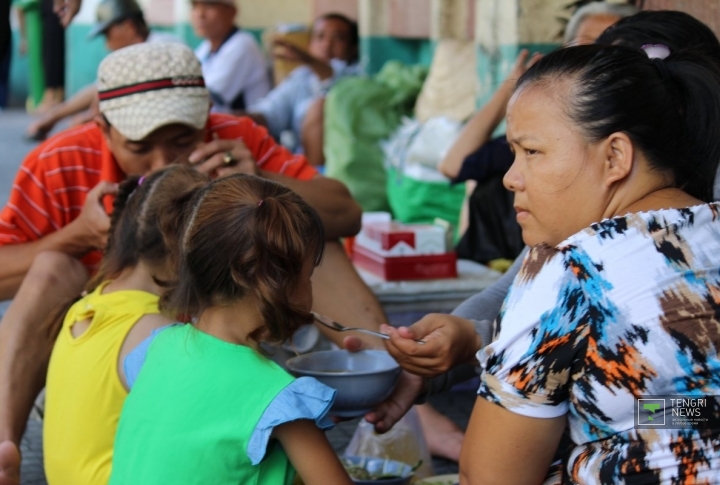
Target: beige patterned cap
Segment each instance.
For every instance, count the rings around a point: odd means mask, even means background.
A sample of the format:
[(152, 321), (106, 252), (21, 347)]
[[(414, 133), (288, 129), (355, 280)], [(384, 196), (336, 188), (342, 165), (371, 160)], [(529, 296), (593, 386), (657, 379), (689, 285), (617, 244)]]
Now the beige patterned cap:
[(205, 86), (199, 61), (190, 48), (178, 43), (151, 43), (147, 42), (120, 49), (110, 54), (101, 63), (98, 70), (98, 87), (101, 112), (114, 127), (126, 138), (137, 141), (142, 140), (158, 128), (177, 123), (201, 129), (206, 125), (210, 104), (209, 93)]

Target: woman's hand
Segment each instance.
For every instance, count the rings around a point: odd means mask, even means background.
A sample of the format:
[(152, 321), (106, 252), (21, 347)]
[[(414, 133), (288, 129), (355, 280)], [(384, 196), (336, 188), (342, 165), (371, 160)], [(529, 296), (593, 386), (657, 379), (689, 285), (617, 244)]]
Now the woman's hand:
[(377, 433), (383, 433), (389, 431), (408, 411), (416, 402), (419, 397), (425, 392), (425, 380), (418, 376), (405, 371), (402, 371), (395, 389), (388, 399), (379, 405), (376, 409), (365, 415), (365, 420), (374, 425), (374, 428)]
[[(445, 372), (459, 364), (472, 361), (476, 352), (482, 347), (482, 341), (476, 333), (472, 322), (462, 318), (445, 314), (428, 314), (410, 327), (402, 327), (396, 328), (386, 325), (381, 325), (381, 332), (388, 334), (391, 338), (385, 341), (387, 350), (405, 370), (420, 376), (433, 377)], [(424, 344), (419, 343), (414, 340), (425, 340)]]
[(200, 172), (208, 174), (212, 178), (216, 178), (238, 173), (243, 173), (251, 175), (258, 175), (259, 173), (255, 159), (250, 151), (241, 140), (235, 139), (228, 140), (224, 139), (215, 139), (207, 143), (202, 144), (190, 154), (189, 160)]

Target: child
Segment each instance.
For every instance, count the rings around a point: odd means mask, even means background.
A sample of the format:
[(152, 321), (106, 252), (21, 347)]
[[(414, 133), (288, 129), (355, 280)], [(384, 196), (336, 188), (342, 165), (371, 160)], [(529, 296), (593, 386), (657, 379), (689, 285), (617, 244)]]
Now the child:
[[(169, 320), (158, 312), (158, 303), (162, 280), (171, 277), (168, 268), (176, 266), (168, 261), (167, 255), (177, 237), (172, 234), (172, 224), (184, 198), (193, 190), (206, 185), (208, 178), (187, 166), (173, 166), (143, 178), (132, 177), (121, 184), (115, 201), (108, 244), (99, 272), (89, 283), (85, 295), (70, 308), (65, 317), (51, 357), (47, 380), (44, 426), (44, 455), (46, 476), (50, 484), (94, 485), (105, 484), (109, 481), (114, 436), (122, 407), (127, 394), (126, 376), (120, 364), (129, 351), (150, 334), (151, 330), (169, 324)], [(167, 226), (168, 245), (159, 225)]]
[(301, 326), (310, 323), (312, 298), (310, 278), (323, 253), (324, 237), (321, 222), (313, 209), (286, 187), (258, 177), (237, 175), (216, 180), (197, 193), (187, 210), (180, 245), (179, 280), (162, 300), (162, 307), (195, 317), (193, 324), (171, 326), (154, 334), (129, 355), (126, 363), (131, 391), (120, 420), (113, 459), (112, 485), (131, 484), (291, 484), (296, 470), (306, 485), (352, 483), (321, 430), (330, 424), (326, 415), (334, 398), (334, 391), (311, 378), (295, 379), (261, 353), (260, 343), (283, 343)]

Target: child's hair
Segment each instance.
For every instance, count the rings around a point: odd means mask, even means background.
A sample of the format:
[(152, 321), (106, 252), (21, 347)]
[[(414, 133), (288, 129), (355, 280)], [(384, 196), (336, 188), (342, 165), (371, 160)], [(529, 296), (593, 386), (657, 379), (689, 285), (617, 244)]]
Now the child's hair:
[(256, 296), (265, 325), (250, 333), (249, 340), (256, 345), (261, 342), (278, 343), (286, 341), (301, 325), (312, 323), (312, 314), (292, 302), (290, 296), (298, 287), (303, 269), (310, 260), (315, 266), (320, 262), (324, 248), (324, 236), (323, 227), (318, 215), (302, 198), (283, 185), (258, 177), (246, 175), (233, 175), (213, 181), (195, 195), (185, 214), (183, 234), (180, 241), (180, 259), (177, 283), (161, 298), (161, 308), (196, 317), (209, 307), (225, 305), (248, 295)]
[[(121, 183), (114, 202), (108, 241), (100, 267), (96, 274), (90, 279), (85, 288), (86, 293), (92, 292), (104, 281), (117, 277), (124, 269), (132, 267), (142, 261), (155, 269), (173, 269), (176, 265), (174, 261), (177, 253), (178, 228), (174, 226), (185, 206), (195, 193), (210, 182), (207, 176), (186, 165), (174, 165), (143, 177), (131, 176)], [(57, 335), (62, 325), (63, 318), (70, 306), (80, 298), (79, 296), (59, 307), (51, 317), (48, 324), (48, 333)], [(163, 284), (157, 277), (156, 282)]]

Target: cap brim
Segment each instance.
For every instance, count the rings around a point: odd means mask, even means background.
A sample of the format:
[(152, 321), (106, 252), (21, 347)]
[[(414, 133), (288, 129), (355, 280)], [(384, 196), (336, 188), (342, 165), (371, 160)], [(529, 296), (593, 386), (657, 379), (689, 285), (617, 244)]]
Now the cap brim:
[(182, 124), (198, 129), (204, 128), (207, 122), (210, 104), (207, 92), (203, 87), (200, 91), (190, 92), (147, 92), (100, 103), (100, 110), (111, 124), (125, 137), (130, 140), (137, 141), (143, 140), (154, 131), (162, 127), (174, 124)]
[(105, 22), (99, 23), (94, 26), (88, 34), (87, 37), (90, 41), (91, 40), (102, 34), (109, 28), (113, 21), (107, 21)]

